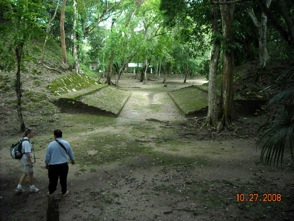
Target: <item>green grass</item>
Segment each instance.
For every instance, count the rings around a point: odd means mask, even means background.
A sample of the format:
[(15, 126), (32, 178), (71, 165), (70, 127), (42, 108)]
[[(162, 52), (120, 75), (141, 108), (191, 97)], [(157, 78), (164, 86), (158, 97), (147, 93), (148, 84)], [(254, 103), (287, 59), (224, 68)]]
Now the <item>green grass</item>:
[(91, 94), (85, 95), (78, 100), (89, 106), (96, 107), (102, 110), (113, 113), (116, 115), (119, 114), (119, 113), (128, 99), (131, 93), (126, 91), (124, 91), (111, 87), (106, 87), (101, 90), (99, 90)]
[(64, 76), (53, 80), (52, 84), (47, 87), (55, 94), (59, 95), (67, 93), (76, 91), (89, 87), (99, 84), (92, 78), (87, 76), (88, 75), (74, 73), (70, 73), (70, 74)]
[(192, 114), (197, 111), (199, 111), (207, 107), (208, 102), (207, 99), (207, 93), (202, 86), (202, 88), (201, 88), (197, 86), (190, 86), (192, 87), (187, 87), (179, 90), (173, 91), (168, 93), (182, 112), (186, 115)]
[[(114, 134), (111, 136), (106, 132), (98, 132), (91, 133), (92, 129), (89, 129), (89, 134), (80, 135), (81, 139), (74, 142), (75, 146), (74, 151), (78, 161), (85, 166), (109, 164), (115, 163), (127, 165), (133, 168), (145, 168), (159, 166), (182, 165), (186, 167), (191, 167), (210, 164), (209, 160), (206, 158), (195, 156), (181, 156), (157, 151), (149, 141), (144, 142), (137, 139), (140, 135), (134, 131), (132, 135), (122, 133), (120, 134)], [(157, 142), (155, 139), (156, 146), (160, 147), (162, 142)], [(69, 133), (73, 134), (73, 128)], [(166, 135), (163, 134), (163, 140)], [(162, 136), (158, 139), (162, 140)]]
[(82, 96), (90, 94), (95, 92), (105, 87), (107, 87), (107, 85), (105, 84), (96, 84), (91, 86), (78, 90), (79, 91), (76, 91), (70, 92), (66, 94), (62, 95), (61, 96), (62, 99), (71, 99), (76, 100), (80, 98)]

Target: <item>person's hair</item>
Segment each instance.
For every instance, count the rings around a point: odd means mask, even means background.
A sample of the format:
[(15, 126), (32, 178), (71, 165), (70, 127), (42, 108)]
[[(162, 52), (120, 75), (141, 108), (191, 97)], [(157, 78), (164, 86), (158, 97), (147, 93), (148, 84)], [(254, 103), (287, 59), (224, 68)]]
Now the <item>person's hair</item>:
[(54, 134), (56, 138), (61, 138), (62, 136), (62, 131), (58, 129), (56, 130), (54, 130)]
[(32, 129), (28, 128), (26, 128), (23, 135), (25, 137), (29, 136), (27, 135), (30, 134), (32, 131)]

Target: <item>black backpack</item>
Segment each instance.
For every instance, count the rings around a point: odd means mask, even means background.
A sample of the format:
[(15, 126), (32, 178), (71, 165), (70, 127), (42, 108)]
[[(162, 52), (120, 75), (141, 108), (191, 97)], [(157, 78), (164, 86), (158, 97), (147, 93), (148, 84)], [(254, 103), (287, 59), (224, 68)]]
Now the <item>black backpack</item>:
[(15, 159), (21, 159), (23, 154), (22, 149), (22, 142), (25, 141), (30, 141), (27, 139), (21, 139), (23, 140), (19, 140), (16, 144), (12, 144), (10, 148), (10, 153), (12, 158)]

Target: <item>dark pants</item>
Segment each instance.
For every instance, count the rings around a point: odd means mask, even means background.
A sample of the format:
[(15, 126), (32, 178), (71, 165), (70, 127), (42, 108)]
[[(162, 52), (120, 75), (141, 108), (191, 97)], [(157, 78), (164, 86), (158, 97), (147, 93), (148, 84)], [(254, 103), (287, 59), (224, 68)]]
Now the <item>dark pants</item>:
[(49, 165), (48, 172), (49, 181), (49, 185), (48, 190), (49, 188), (49, 193), (51, 194), (56, 191), (58, 181), (58, 177), (60, 180), (61, 190), (62, 194), (66, 193), (67, 189), (67, 177), (69, 168), (67, 163), (63, 163), (65, 164), (51, 165)]

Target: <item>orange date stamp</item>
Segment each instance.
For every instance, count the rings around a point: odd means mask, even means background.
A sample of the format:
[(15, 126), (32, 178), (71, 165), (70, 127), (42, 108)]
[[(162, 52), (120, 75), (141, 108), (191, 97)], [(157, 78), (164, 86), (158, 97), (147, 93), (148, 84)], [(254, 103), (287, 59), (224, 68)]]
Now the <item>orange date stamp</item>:
[(236, 193), (236, 201), (239, 202), (281, 202), (282, 200), (282, 194), (278, 193), (265, 193), (261, 194), (255, 193), (251, 193), (247, 194), (243, 193)]

